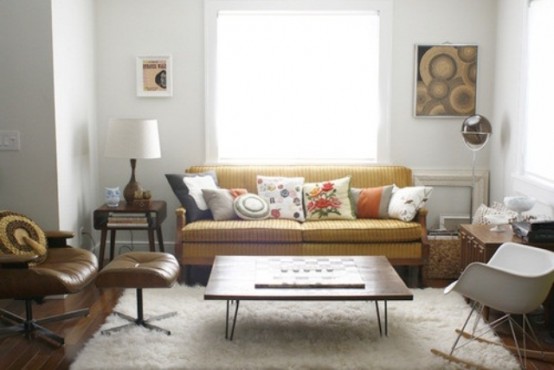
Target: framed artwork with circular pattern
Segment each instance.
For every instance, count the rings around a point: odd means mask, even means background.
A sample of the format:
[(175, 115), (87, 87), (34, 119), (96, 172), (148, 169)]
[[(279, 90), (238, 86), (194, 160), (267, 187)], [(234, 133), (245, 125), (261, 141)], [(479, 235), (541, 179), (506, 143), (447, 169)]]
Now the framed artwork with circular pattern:
[(415, 45), (415, 72), (414, 113), (415, 117), (427, 117), (446, 118), (465, 117), (476, 114), (476, 90), (478, 59), (478, 47), (474, 45), (461, 44), (457, 45), (449, 44), (442, 44), (438, 45)]

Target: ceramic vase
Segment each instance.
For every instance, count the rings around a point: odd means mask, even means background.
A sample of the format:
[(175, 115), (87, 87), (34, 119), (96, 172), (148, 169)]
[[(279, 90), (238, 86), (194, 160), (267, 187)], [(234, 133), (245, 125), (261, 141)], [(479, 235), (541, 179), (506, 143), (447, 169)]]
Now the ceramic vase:
[(105, 190), (105, 200), (108, 207), (118, 207), (121, 196), (121, 193), (119, 187), (106, 187)]

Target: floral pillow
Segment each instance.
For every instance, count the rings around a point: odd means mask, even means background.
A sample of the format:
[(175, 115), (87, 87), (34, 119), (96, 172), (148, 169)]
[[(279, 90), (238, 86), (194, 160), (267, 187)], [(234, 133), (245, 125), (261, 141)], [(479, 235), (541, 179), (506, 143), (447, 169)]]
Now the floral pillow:
[(350, 197), (350, 176), (344, 178), (318, 183), (308, 183), (303, 186), (303, 195), (307, 220), (344, 219), (353, 219), (355, 218)]
[(395, 186), (389, 205), (388, 214), (389, 212), (389, 217), (408, 222), (413, 220), (419, 210), (424, 207), (432, 191), (432, 187), (420, 186), (398, 188)]
[(302, 205), (302, 188), (304, 181), (304, 177), (279, 177), (257, 176), (257, 189), (258, 195), (265, 199), (269, 203), (270, 217), (277, 219), (290, 219), (298, 221), (304, 221), (305, 217)]

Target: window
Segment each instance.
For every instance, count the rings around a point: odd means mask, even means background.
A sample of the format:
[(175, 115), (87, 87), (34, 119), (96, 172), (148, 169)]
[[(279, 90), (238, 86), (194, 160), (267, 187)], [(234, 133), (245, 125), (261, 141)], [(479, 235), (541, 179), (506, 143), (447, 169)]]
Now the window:
[(206, 117), (207, 161), (217, 163), (257, 162), (272, 163), (337, 163), (374, 162), (387, 159), (388, 134), (385, 123), (387, 116), (386, 100), (390, 60), (390, 29), (389, 1), (281, 1), (228, 1), (206, 0), (206, 32), (207, 92)]
[(526, 84), (522, 101), (524, 105), (522, 117), (523, 121), (523, 135), (521, 155), (521, 169), (518, 174), (514, 176), (514, 190), (536, 198), (543, 204), (554, 204), (554, 168), (549, 161), (552, 154), (552, 137), (554, 137), (554, 117), (549, 108), (551, 95), (549, 88), (554, 82), (554, 72), (551, 67), (554, 62), (554, 47), (551, 41), (554, 37), (554, 23), (550, 20), (554, 19), (554, 2), (550, 0), (530, 0), (528, 4), (527, 19), (526, 66), (524, 71)]
[(554, 1), (548, 0), (534, 0), (529, 3), (528, 24), (527, 67), (527, 84), (525, 118), (526, 130), (526, 137), (524, 159), (524, 173), (531, 177), (554, 184), (554, 167), (551, 162), (554, 133), (554, 115), (550, 108), (552, 101), (552, 86), (554, 86), (554, 45), (552, 41), (554, 37)]

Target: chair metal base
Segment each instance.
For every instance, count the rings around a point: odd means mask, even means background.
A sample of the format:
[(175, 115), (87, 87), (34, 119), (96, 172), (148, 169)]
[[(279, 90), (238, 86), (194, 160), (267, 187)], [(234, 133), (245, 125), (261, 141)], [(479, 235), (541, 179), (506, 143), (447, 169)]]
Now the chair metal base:
[(6, 336), (20, 333), (24, 333), (27, 338), (31, 338), (33, 334), (40, 334), (46, 338), (61, 346), (64, 346), (64, 338), (58, 335), (41, 325), (45, 323), (65, 320), (77, 317), (86, 316), (90, 313), (88, 308), (73, 311), (58, 315), (51, 316), (37, 320), (33, 319), (32, 306), (32, 299), (26, 299), (25, 302), (25, 318), (12, 313), (4, 309), (0, 309), (0, 317), (6, 321), (13, 322), (17, 324), (7, 327), (0, 328), (0, 336)]
[(120, 326), (100, 331), (104, 335), (113, 333), (129, 327), (137, 326), (141, 326), (151, 330), (160, 331), (167, 335), (171, 335), (170, 331), (151, 324), (149, 322), (160, 320), (171, 317), (177, 315), (177, 312), (172, 312), (149, 318), (148, 320), (144, 320), (143, 311), (143, 301), (142, 288), (136, 288), (137, 304), (137, 319), (119, 312), (112, 312), (122, 318), (130, 322), (131, 323)]
[[(483, 315), (484, 306), (477, 302), (473, 302), (471, 310), (464, 323), (461, 329), (456, 329), (457, 336), (449, 354), (445, 353), (436, 349), (431, 349), (431, 352), (448, 360), (454, 362), (478, 369), (485, 369), (481, 366), (467, 361), (454, 356), (454, 352), (458, 349), (474, 341), (503, 346), (512, 352), (516, 355), (522, 369), (527, 369), (527, 359), (531, 358), (545, 360), (549, 357), (540, 344), (537, 338), (526, 314), (521, 315), (523, 321), (521, 325), (509, 314), (505, 314), (492, 322), (489, 322), (487, 328), (480, 330), (476, 330), (478, 322), (482, 319)], [(509, 325), (510, 331), (514, 342), (514, 346), (509, 346), (482, 338), (483, 335), (493, 330), (500, 325), (507, 322)], [(528, 338), (534, 342), (541, 350), (528, 350), (526, 344)], [(472, 332), (469, 333), (464, 330), (473, 315), (475, 319)], [(515, 328), (518, 328), (521, 332), (521, 345), (516, 335)], [(469, 340), (463, 343), (459, 343), (462, 337)]]

